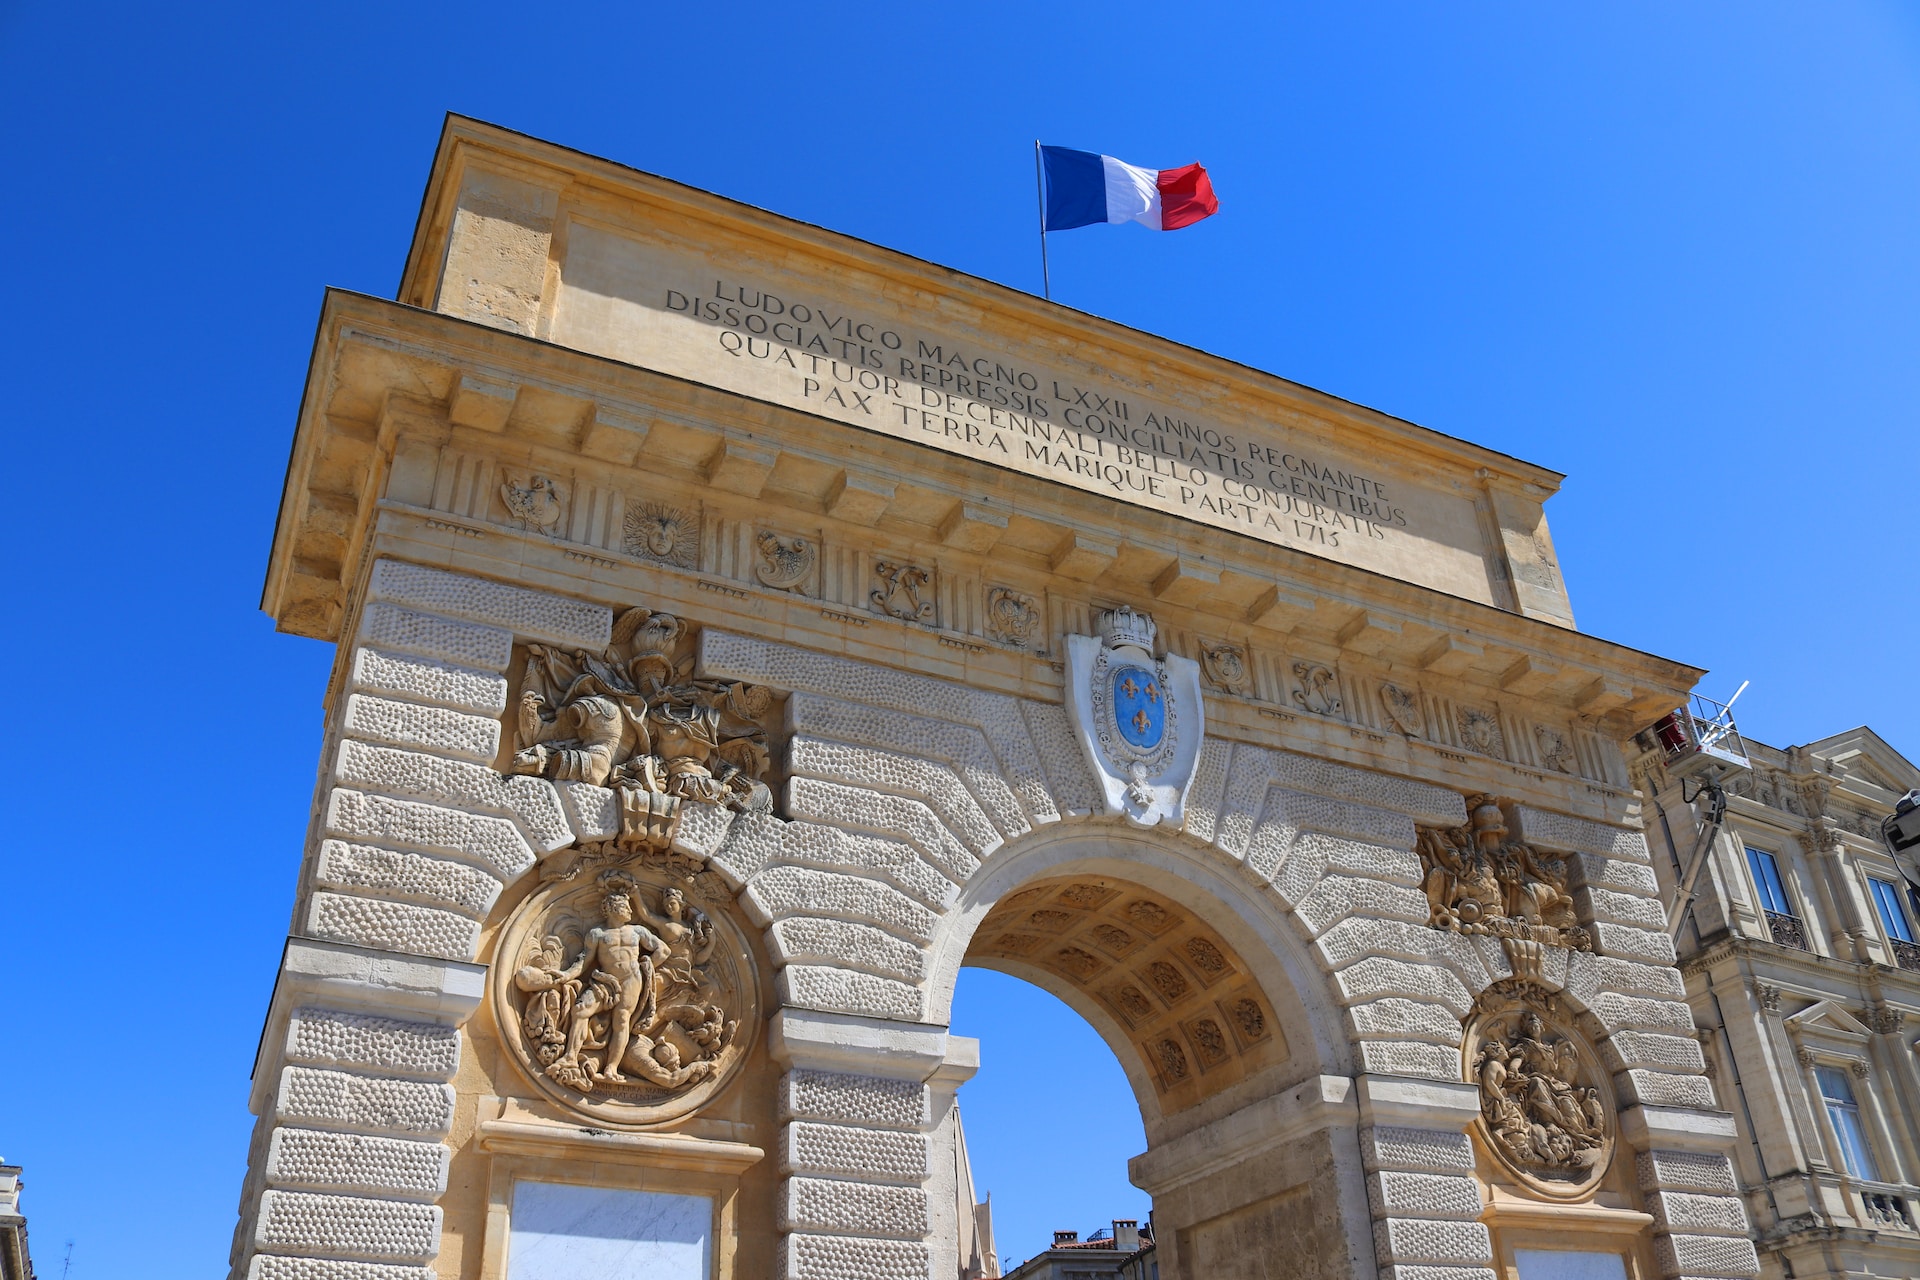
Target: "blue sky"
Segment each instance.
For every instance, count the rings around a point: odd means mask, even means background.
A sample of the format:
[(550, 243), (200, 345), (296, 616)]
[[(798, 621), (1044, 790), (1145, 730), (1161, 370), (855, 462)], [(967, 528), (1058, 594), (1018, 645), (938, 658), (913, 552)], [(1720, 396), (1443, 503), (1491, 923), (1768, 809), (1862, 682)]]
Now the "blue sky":
[[(4, 645), (15, 711), (0, 787), (20, 826), (0, 867), (0, 918), (12, 1034), (0, 1059), (0, 1155), (28, 1164), (27, 1206), (44, 1276), (74, 1238), (73, 1276), (205, 1276), (224, 1263), (244, 1157), (246, 1080), (285, 927), (313, 782), (327, 649), (275, 633), (255, 605), (323, 285), (392, 294), (444, 111), (472, 114), (1016, 286), (1038, 288), (1031, 144), (1036, 137), (1157, 167), (1204, 160), (1223, 200), (1220, 217), (1176, 234), (1096, 227), (1052, 238), (1056, 298), (1569, 473), (1548, 511), (1583, 629), (1710, 668), (1709, 694), (1754, 681), (1740, 708), (1749, 733), (1783, 746), (1867, 722), (1920, 758), (1920, 711), (1911, 695), (1915, 624), (1914, 434), (1920, 327), (1920, 18), (1897, 4), (929, 4), (128, 6), (0, 2), (8, 304), (0, 310), (1, 427), (19, 486)], [(984, 973), (962, 982), (955, 1026), (983, 1038), (986, 1068), (964, 1095), (981, 1184), (994, 1192), (1004, 1254), (1026, 1256), (1052, 1231), (1145, 1211), (1123, 1174), (1140, 1134), (1119, 1070), (1066, 1010), (1030, 989)]]

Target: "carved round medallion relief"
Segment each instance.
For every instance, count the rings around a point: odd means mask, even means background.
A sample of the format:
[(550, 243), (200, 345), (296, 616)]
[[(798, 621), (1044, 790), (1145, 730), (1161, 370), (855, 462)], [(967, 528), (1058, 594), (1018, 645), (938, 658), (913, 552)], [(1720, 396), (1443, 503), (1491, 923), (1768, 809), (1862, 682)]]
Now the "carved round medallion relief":
[(744, 1059), (759, 1019), (754, 967), (747, 941), (716, 900), (700, 906), (693, 881), (634, 862), (541, 887), (514, 913), (504, 929), (492, 974), (495, 1011), (508, 1051), (537, 1089), (560, 1104), (609, 1124), (636, 1126), (668, 1121), (696, 1109), (725, 1085)]
[(1463, 1045), (1466, 1076), (1479, 1087), (1481, 1111), (1478, 1127), (1483, 1142), (1504, 1167), (1525, 1186), (1539, 1194), (1558, 1199), (1575, 1199), (1591, 1193), (1611, 1164), (1616, 1140), (1615, 1111), (1607, 1076), (1591, 1046), (1553, 993), (1529, 983), (1509, 979), (1484, 992), (1467, 1027)]

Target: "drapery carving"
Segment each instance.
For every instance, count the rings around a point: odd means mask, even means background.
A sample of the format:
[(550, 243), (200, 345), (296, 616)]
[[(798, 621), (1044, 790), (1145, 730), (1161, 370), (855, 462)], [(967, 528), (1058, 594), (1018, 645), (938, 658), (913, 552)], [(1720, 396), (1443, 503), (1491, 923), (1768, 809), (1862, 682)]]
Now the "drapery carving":
[(1500, 807), (1489, 795), (1468, 796), (1469, 824), (1459, 828), (1419, 828), (1417, 848), (1422, 861), (1433, 927), (1527, 943), (1592, 950), (1591, 933), (1578, 924), (1568, 886), (1568, 868), (1563, 856), (1511, 839)]
[(654, 855), (643, 855), (606, 868), (595, 876), (550, 882), (531, 897), (503, 932), (499, 963), (493, 969), (501, 1025), (515, 1057), (541, 1090), (567, 1105), (610, 1119), (644, 1122), (697, 1105), (736, 1064), (757, 1017), (745, 943), (716, 901), (711, 912), (693, 904), (694, 897), (724, 897)]
[(1604, 1174), (1614, 1147), (1613, 1107), (1604, 1087), (1605, 1076), (1586, 1038), (1574, 1027), (1557, 994), (1524, 980), (1504, 980), (1483, 994), (1468, 1027), (1464, 1046), (1468, 1076), (1479, 1088), (1484, 1138), (1498, 1159), (1532, 1189), (1561, 1198), (1585, 1194)]
[(670, 614), (635, 607), (618, 618), (609, 647), (602, 655), (530, 645), (517, 712), (517, 748), (509, 771), (610, 787), (619, 795), (622, 849), (666, 849), (672, 841), (684, 799), (721, 804), (746, 812), (764, 812), (770, 808), (768, 730), (775, 703), (771, 691), (747, 683), (693, 679), (687, 624)]

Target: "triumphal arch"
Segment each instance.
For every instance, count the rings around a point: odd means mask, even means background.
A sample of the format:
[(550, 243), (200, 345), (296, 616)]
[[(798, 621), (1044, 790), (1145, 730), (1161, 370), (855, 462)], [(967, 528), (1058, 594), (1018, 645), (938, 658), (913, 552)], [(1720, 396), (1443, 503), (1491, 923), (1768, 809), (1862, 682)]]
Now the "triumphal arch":
[(1129, 1173), (1152, 1196), (1163, 1276), (1450, 1280), (1521, 1276), (1747, 1276), (1758, 1270), (1726, 1154), (1734, 1129), (1703, 1069), (1621, 744), (1680, 701), (1700, 672), (1576, 631), (1542, 509), (1560, 477), (1539, 467), (1022, 293), (486, 125), (449, 121), (396, 299), (326, 295), (263, 598), (281, 629), (337, 643), (317, 794), (289, 937), (253, 1075), (254, 1139), (232, 1267), (255, 1280), (542, 1280), (549, 1276), (937, 1280), (958, 1278), (953, 1102), (979, 1051), (946, 1027), (958, 967), (994, 966), (1056, 993), (1101, 1032), (1134, 1085), (1148, 1141)]

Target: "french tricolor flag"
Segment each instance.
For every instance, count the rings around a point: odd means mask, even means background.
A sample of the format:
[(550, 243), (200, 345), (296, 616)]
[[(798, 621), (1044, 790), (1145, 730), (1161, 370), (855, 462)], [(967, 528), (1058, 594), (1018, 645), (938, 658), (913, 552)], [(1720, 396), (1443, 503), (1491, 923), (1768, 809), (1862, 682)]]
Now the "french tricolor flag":
[(1134, 221), (1157, 231), (1184, 228), (1215, 213), (1219, 206), (1206, 170), (1198, 163), (1167, 170), (1152, 170), (1128, 164), (1110, 156), (1052, 146), (1040, 147), (1045, 175), (1043, 231), (1055, 231), (1093, 224)]

